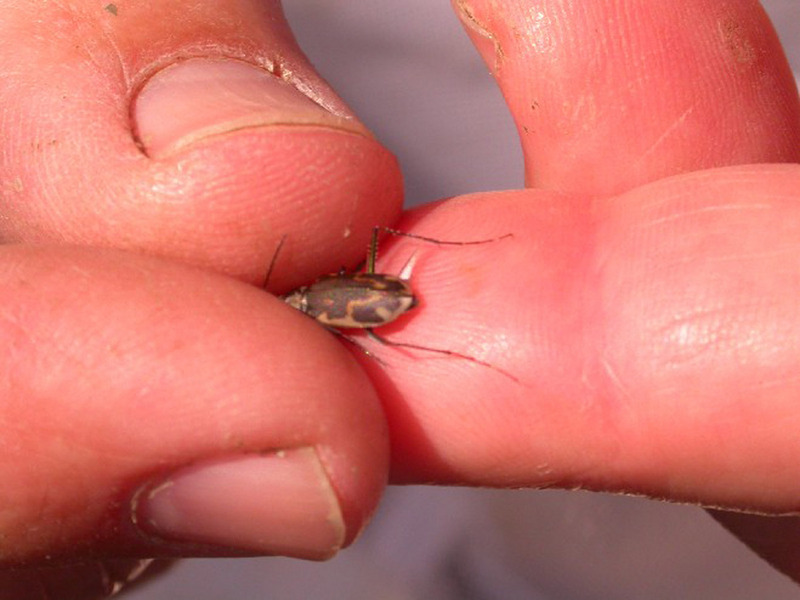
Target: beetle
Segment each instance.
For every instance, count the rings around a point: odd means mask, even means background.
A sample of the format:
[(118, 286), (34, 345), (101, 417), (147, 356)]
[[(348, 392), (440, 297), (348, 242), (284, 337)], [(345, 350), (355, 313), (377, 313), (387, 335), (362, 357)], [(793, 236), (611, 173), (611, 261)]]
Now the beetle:
[[(511, 233), (490, 239), (462, 242), (441, 240), (400, 231), (382, 226), (374, 226), (363, 272), (349, 272), (343, 268), (339, 272), (323, 276), (309, 285), (299, 287), (280, 297), (287, 304), (314, 319), (332, 332), (356, 346), (364, 353), (383, 365), (381, 360), (346, 334), (340, 329), (363, 329), (369, 337), (384, 345), (418, 350), (461, 358), (493, 369), (517, 381), (516, 377), (489, 363), (474, 357), (451, 350), (440, 349), (404, 342), (391, 341), (375, 333), (374, 329), (389, 324), (419, 304), (409, 280), (415, 256), (411, 257), (398, 275), (375, 273), (379, 232), (384, 231), (393, 235), (407, 237), (439, 245), (450, 245), (461, 246), (485, 244), (513, 237)], [(273, 257), (264, 284), (266, 286), (286, 237), (283, 235)]]

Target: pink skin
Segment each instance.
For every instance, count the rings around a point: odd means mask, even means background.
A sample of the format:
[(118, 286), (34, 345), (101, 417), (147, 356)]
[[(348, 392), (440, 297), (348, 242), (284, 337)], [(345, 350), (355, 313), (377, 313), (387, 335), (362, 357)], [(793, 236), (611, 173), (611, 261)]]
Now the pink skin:
[[(800, 480), (796, 474), (800, 341), (800, 167), (800, 151), (800, 102), (779, 45), (757, 2), (683, 1), (679, 20), (658, 2), (639, 12), (624, 2), (561, 2), (455, 2), (468, 31), (497, 78), (520, 129), (530, 189), (453, 198), (406, 214), (397, 228), (449, 240), (481, 239), (513, 232), (512, 239), (475, 247), (435, 248), (402, 238), (385, 244), (378, 270), (394, 273), (417, 250), (413, 279), (422, 301), (414, 316), (382, 330), (382, 335), (477, 356), (520, 379), (468, 361), (370, 345), (389, 367), (350, 353), (314, 323), (247, 283), (259, 282), (281, 234), (289, 237), (269, 288), (278, 293), (361, 258), (373, 223), (393, 223), (400, 211), (401, 179), (391, 155), (374, 141), (305, 61), (273, 2), (133, 4), (115, 17), (89, 1), (50, 8), (46, 19), (25, 4), (13, 6), (0, 24), (0, 105), (7, 123), (0, 161), (0, 232), (11, 245), (0, 249), (2, 395), (0, 468), (6, 505), (0, 511), (0, 556), (35, 565), (46, 555), (81, 557), (267, 553), (323, 558), (354, 539), (380, 498), (386, 480), (503, 486), (578, 486), (777, 514), (800, 511)], [(795, 525), (717, 511), (716, 516), (778, 568), (799, 579)], [(270, 66), (277, 56), (290, 85), (305, 88), (327, 112), (275, 81), (236, 79), (247, 63)], [(191, 81), (204, 73), (230, 81), (235, 97)], [(151, 76), (180, 57), (236, 56), (235, 64), (190, 61)], [(181, 128), (163, 111), (181, 101), (195, 119)], [(271, 543), (247, 537), (248, 527), (265, 531)], [(272, 99), (253, 110), (251, 89)], [(219, 531), (227, 510), (236, 529)]]

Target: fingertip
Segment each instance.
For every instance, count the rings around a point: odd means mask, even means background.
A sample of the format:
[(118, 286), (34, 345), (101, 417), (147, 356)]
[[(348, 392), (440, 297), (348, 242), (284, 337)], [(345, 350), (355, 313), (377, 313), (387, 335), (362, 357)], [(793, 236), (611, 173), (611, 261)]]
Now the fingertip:
[(550, 281), (566, 275), (559, 268), (570, 268), (559, 254), (568, 240), (559, 239), (560, 246), (549, 247), (548, 240), (568, 229), (571, 210), (561, 196), (539, 192), (534, 203), (528, 190), (468, 195), (412, 210), (398, 224), (398, 230), (452, 244), (388, 235), (377, 263), (379, 272), (397, 273), (412, 254), (416, 261), (410, 281), (419, 305), (398, 320), (377, 330), (386, 344), (358, 338), (383, 364), (362, 356), (362, 362), (374, 378), (387, 412), (392, 439), (392, 479), (397, 482), (431, 481), (480, 484), (488, 478), (497, 482), (507, 475), (498, 463), (483, 470), (475, 465), (502, 459), (504, 447), (530, 435), (523, 430), (528, 415), (536, 410), (528, 402), (543, 373), (557, 361), (535, 342), (550, 335), (559, 335), (559, 320), (548, 320), (543, 307)]
[[(9, 451), (0, 460), (8, 506), (3, 514), (3, 553), (7, 561), (88, 556), (182, 556), (200, 554), (262, 553), (324, 558), (352, 540), (373, 512), (386, 482), (388, 447), (384, 419), (375, 392), (346, 351), (321, 328), (266, 293), (227, 278), (149, 258), (119, 252), (41, 247), (5, 247), (1, 259), (5, 333), (18, 341), (0, 354), (6, 389), (0, 419)], [(134, 526), (142, 488), (152, 503), (140, 516), (153, 526), (146, 530)], [(39, 524), (33, 533), (28, 526), (33, 520)], [(35, 500), (47, 496), (46, 506)]]

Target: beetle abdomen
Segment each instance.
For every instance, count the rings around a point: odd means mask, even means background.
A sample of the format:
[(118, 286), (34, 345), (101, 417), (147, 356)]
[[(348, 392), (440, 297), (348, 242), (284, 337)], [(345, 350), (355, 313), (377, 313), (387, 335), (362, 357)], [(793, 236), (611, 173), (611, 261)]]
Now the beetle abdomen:
[(305, 290), (304, 312), (327, 326), (341, 328), (369, 328), (382, 326), (391, 322), (416, 305), (416, 300), (410, 287), (406, 281), (392, 275), (357, 273), (345, 276), (339, 274), (322, 277)]

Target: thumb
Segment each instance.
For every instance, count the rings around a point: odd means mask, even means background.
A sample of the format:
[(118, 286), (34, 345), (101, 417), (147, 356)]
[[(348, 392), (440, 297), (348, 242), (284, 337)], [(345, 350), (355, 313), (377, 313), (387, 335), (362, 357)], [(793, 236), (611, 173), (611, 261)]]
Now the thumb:
[(6, 246), (0, 254), (0, 291), (4, 300), (0, 333), (5, 342), (0, 352), (2, 453), (3, 509), (0, 513), (0, 554), (7, 565), (40, 561), (47, 557), (73, 560), (94, 557), (277, 554), (322, 560), (353, 540), (373, 510), (385, 483), (388, 447), (382, 413), (373, 388), (345, 349), (317, 326), (270, 295), (232, 279), (149, 258), (112, 251)]

